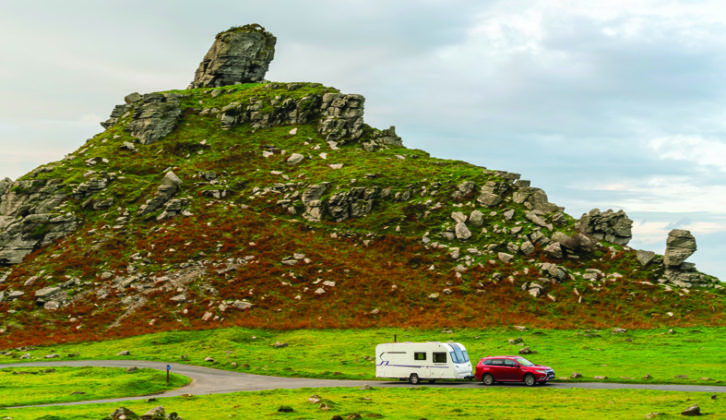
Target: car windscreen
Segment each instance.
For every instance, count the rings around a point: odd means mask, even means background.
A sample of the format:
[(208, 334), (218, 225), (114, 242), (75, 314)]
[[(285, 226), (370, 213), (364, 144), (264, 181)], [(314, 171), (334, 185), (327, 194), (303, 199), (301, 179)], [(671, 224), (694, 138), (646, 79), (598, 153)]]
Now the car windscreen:
[(519, 357), (515, 359), (523, 366), (534, 366), (535, 364), (522, 357)]

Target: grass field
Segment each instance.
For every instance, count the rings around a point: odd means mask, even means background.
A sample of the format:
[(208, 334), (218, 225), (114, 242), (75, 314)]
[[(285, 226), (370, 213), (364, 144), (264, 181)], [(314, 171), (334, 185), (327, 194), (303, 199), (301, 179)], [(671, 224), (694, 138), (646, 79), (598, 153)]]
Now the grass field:
[[(620, 390), (592, 390), (510, 387), (482, 387), (478, 389), (422, 388), (391, 388), (375, 387), (371, 390), (342, 388), (286, 390), (240, 393), (194, 397), (178, 397), (151, 402), (137, 401), (110, 404), (0, 410), (0, 418), (11, 418), (15, 420), (46, 419), (99, 419), (109, 415), (118, 407), (125, 406), (140, 415), (161, 404), (169, 414), (172, 410), (185, 419), (239, 419), (262, 418), (287, 419), (330, 419), (337, 414), (343, 418), (428, 419), (471, 418), (500, 419), (580, 419), (584, 418), (641, 419), (650, 413), (661, 413), (658, 419), (681, 418), (681, 411), (694, 404), (698, 404), (706, 419), (726, 418), (726, 398), (720, 397), (712, 399), (710, 394), (671, 392)], [(307, 400), (315, 393), (323, 399), (315, 403)], [(292, 408), (292, 412), (277, 412), (282, 405)], [(323, 403), (328, 409), (320, 409)]]
[[(214, 330), (159, 333), (117, 340), (45, 347), (27, 351), (11, 351), (0, 357), (0, 363), (16, 362), (23, 353), (30, 353), (30, 361), (43, 360), (48, 353), (59, 353), (61, 360), (76, 352), (74, 359), (137, 359), (211, 366), (218, 368), (268, 375), (331, 378), (372, 379), (375, 375), (374, 362), (375, 344), (393, 340), (396, 333), (399, 341), (455, 341), (463, 343), (468, 350), (473, 365), (483, 356), (517, 353), (522, 344), (510, 345), (508, 339), (522, 337), (524, 344), (538, 353), (526, 356), (534, 362), (551, 366), (560, 380), (567, 380), (574, 371), (584, 375), (579, 381), (593, 381), (595, 376), (607, 376), (611, 382), (656, 383), (719, 384), (726, 380), (726, 366), (723, 362), (723, 350), (726, 346), (726, 328), (680, 328), (670, 333), (665, 329), (635, 330), (615, 335), (609, 330), (529, 330), (522, 332), (507, 328), (481, 330), (463, 329), (448, 333), (437, 331), (386, 329), (342, 330), (303, 330), (281, 331), (234, 328)], [(288, 343), (287, 347), (273, 348), (275, 342)], [(116, 356), (121, 350), (130, 350), (129, 356)], [(214, 363), (205, 362), (204, 357), (213, 357)], [(652, 379), (642, 379), (648, 374)]]
[(61, 402), (81, 401), (97, 399), (154, 394), (165, 390), (177, 388), (189, 383), (189, 379), (173, 373), (170, 378), (170, 384), (166, 386), (166, 373), (152, 369), (141, 369), (131, 372), (117, 368), (80, 368), (60, 367), (52, 368), (30, 367), (0, 368), (0, 407)]

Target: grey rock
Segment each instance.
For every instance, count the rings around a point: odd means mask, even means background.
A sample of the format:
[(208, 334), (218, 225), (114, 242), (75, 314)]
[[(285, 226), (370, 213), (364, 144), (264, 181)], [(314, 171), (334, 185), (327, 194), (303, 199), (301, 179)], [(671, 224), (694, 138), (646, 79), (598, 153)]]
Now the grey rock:
[(520, 251), (525, 255), (530, 255), (535, 252), (535, 246), (529, 241), (525, 241), (520, 247)]
[(526, 346), (522, 348), (521, 348), (518, 353), (521, 354), (532, 354), (536, 353), (536, 352), (532, 350), (527, 346)]
[(467, 215), (466, 217), (462, 212), (452, 212), (451, 215), (451, 217), (455, 222), (460, 223), (465, 223), (467, 219)]
[(118, 351), (117, 356), (126, 356), (130, 355), (130, 351), (126, 350), (124, 350), (119, 352)]
[(557, 242), (552, 242), (544, 248), (544, 250), (545, 254), (553, 258), (560, 259), (563, 257), (563, 253), (560, 244)]
[(283, 348), (288, 347), (288, 344), (285, 342), (278, 342), (280, 341), (276, 342), (271, 346), (274, 348)]
[(295, 153), (293, 153), (286, 161), (288, 165), (294, 166), (300, 164), (305, 158), (305, 156), (301, 154)]
[(140, 418), (140, 420), (165, 420), (166, 418), (165, 410), (162, 406), (158, 406), (148, 411), (143, 415)]
[(349, 94), (327, 93), (322, 96), (322, 103), (320, 107), (322, 115), (318, 127), (318, 132), (325, 137), (326, 141), (334, 141), (343, 144), (348, 140), (357, 140), (363, 133), (363, 119), (365, 98), (361, 95)]
[(473, 210), (470, 215), (469, 217), (469, 221), (471, 225), (476, 227), (480, 227), (483, 225), (484, 221), (484, 215), (481, 211), (477, 210)]
[(124, 100), (127, 105), (131, 105), (142, 100), (143, 96), (137, 92), (134, 92), (124, 97)]
[(110, 420), (129, 420), (138, 419), (138, 415), (129, 409), (124, 407), (120, 407), (113, 412), (110, 416)]
[(196, 70), (194, 79), (191, 84), (191, 88), (210, 87), (217, 87), (242, 83), (253, 83), (262, 81), (274, 56), (276, 39), (273, 35), (257, 24), (249, 24), (244, 26), (232, 28), (217, 35), (214, 42)]
[(636, 257), (638, 261), (642, 266), (646, 266), (650, 264), (652, 262), (656, 255), (654, 252), (645, 250), (638, 250), (636, 253)]
[(477, 202), (478, 202), (488, 207), (492, 207), (496, 206), (502, 202), (502, 197), (491, 192), (483, 191), (477, 198)]
[(681, 415), (686, 416), (702, 416), (699, 405), (694, 404), (681, 412)]
[(470, 181), (466, 181), (456, 186), (458, 190), (461, 194), (465, 196), (471, 193), (475, 188), (476, 187), (474, 182)]
[(176, 194), (182, 182), (172, 171), (168, 171), (164, 176), (153, 198), (140, 207), (139, 212), (140, 215), (150, 214), (160, 208)]
[(678, 267), (690, 256), (697, 250), (695, 237), (689, 232), (691, 231), (675, 229), (669, 232), (666, 245), (666, 249), (664, 257), (664, 264), (668, 267)]
[(456, 224), (455, 230), (455, 234), (457, 239), (461, 240), (465, 240), (469, 239), (472, 235), (470, 231), (467, 227), (465, 223), (461, 222)]
[(513, 259), (513, 255), (507, 253), (501, 252), (500, 251), (497, 255), (499, 260), (504, 263), (509, 263)]
[(61, 292), (61, 287), (46, 287), (36, 291), (35, 294), (36, 299), (41, 302), (44, 302)]
[(616, 211), (608, 210), (601, 213), (599, 209), (593, 209), (588, 213), (582, 215), (577, 224), (579, 230), (599, 240), (604, 240), (621, 245), (625, 245), (632, 239), (632, 227), (633, 221), (627, 216), (623, 210)]
[(535, 211), (528, 211), (526, 212), (525, 213), (525, 217), (533, 223), (538, 226), (543, 227), (551, 231), (553, 230), (553, 225), (549, 223), (548, 223), (542, 218), (540, 216), (539, 212)]
[(143, 94), (143, 99), (136, 105), (132, 120), (125, 128), (132, 136), (136, 138), (143, 144), (151, 144), (161, 139), (172, 132), (176, 127), (181, 119), (182, 113), (178, 98), (173, 95), (166, 95), (159, 93)]
[(513, 209), (507, 209), (503, 214), (504, 218), (507, 220), (511, 220), (513, 217), (515, 213), (515, 210)]
[(530, 209), (533, 210), (539, 211), (545, 214), (551, 214), (563, 210), (562, 208), (549, 202), (546, 194), (542, 189), (533, 187), (525, 186), (522, 184), (518, 191), (515, 191), (512, 197), (513, 201), (518, 204), (523, 204)]

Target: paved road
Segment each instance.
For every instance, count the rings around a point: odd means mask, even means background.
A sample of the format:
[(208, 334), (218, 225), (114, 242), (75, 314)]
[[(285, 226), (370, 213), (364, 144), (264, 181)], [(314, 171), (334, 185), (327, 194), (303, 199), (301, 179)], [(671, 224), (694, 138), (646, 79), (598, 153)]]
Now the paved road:
[[(186, 394), (196, 395), (277, 389), (313, 388), (326, 387), (359, 387), (367, 384), (382, 387), (412, 387), (406, 382), (368, 380), (339, 380), (300, 378), (288, 378), (256, 375), (183, 364), (171, 364), (173, 372), (191, 378), (192, 382), (184, 387), (154, 395), (155, 398), (178, 396)], [(726, 386), (680, 385), (599, 383), (551, 383), (539, 388), (554, 389), (576, 388), (587, 389), (636, 389), (695, 392), (726, 393)], [(84, 361), (35, 362), (11, 364), (0, 364), (0, 369), (11, 367), (47, 367), (60, 366), (83, 367), (111, 367), (126, 368), (134, 366), (141, 368), (152, 368), (166, 371), (166, 363), (146, 361), (124, 360), (92, 360)], [(454, 388), (484, 388), (480, 382), (443, 382), (434, 384), (416, 385)], [(150, 397), (143, 396), (53, 404), (46, 405), (71, 405), (145, 399)], [(497, 385), (497, 386), (524, 387), (522, 384)]]

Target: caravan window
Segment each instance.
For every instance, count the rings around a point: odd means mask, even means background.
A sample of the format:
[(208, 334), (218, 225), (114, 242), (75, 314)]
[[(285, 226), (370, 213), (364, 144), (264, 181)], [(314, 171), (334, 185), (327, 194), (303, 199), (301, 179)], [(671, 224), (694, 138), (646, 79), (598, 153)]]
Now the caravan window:
[(466, 350), (463, 350), (462, 347), (455, 343), (450, 343), (450, 344), (454, 351), (450, 353), (454, 363), (464, 363), (469, 362), (468, 354), (467, 354)]
[(446, 354), (448, 353), (442, 352), (434, 352), (433, 355), (433, 362), (436, 363), (447, 363), (447, 359)]
[(415, 352), (414, 355), (414, 359), (417, 360), (426, 360), (426, 353), (424, 352)]

